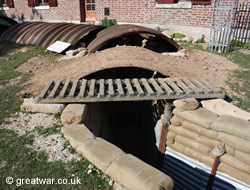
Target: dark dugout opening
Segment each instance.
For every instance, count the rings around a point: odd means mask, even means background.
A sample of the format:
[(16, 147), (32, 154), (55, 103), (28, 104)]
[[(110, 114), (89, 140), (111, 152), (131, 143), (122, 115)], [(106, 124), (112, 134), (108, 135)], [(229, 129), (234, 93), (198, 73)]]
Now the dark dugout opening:
[[(88, 109), (84, 123), (95, 135), (104, 139), (119, 147), (127, 153), (131, 153), (152, 166), (157, 167), (158, 165), (158, 159), (159, 153), (156, 145), (155, 128), (156, 124), (164, 110), (164, 104), (160, 101), (126, 101), (122, 102), (88, 103)], [(166, 77), (166, 76), (158, 72), (142, 68), (132, 67), (118, 67), (116, 68), (106, 69), (84, 76), (85, 79), (97, 79), (118, 78), (122, 79), (127, 78), (141, 78), (162, 77)]]
[[(175, 52), (179, 50), (175, 48), (175, 47), (169, 44), (169, 42), (165, 41), (158, 37), (153, 35), (145, 34), (128, 34), (130, 35), (125, 35), (121, 37), (115, 39), (106, 44), (98, 50), (102, 50), (114, 47), (118, 46), (116, 45), (123, 46), (123, 45), (130, 46), (136, 46), (140, 47), (144, 46), (144, 48), (146, 48), (155, 52), (161, 53), (166, 52)], [(145, 41), (145, 43), (143, 46), (143, 41)]]

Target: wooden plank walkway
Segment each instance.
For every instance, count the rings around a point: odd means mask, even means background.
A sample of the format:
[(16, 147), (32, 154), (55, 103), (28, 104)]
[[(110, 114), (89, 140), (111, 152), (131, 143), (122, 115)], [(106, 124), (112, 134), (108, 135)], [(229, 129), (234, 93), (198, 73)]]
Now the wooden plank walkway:
[(224, 98), (225, 94), (222, 90), (214, 86), (204, 79), (196, 77), (190, 78), (180, 78), (172, 79), (168, 78), (132, 79), (100, 79), (82, 80), (50, 81), (43, 90), (38, 100), (42, 103), (58, 103), (97, 102), (120, 101), (132, 101), (155, 100), (168, 99), (170, 100), (187, 98), (191, 97), (199, 99), (220, 98)]

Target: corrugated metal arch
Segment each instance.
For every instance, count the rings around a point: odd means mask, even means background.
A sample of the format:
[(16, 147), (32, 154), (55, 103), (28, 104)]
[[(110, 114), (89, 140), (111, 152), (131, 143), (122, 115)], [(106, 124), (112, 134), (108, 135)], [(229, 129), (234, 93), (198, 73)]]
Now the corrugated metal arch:
[(153, 35), (158, 38), (167, 46), (173, 51), (177, 51), (180, 47), (175, 41), (169, 38), (163, 34), (155, 30), (140, 26), (136, 25), (131, 25), (125, 24), (127, 25), (118, 25), (107, 28), (97, 34), (97, 37), (89, 44), (87, 48), (89, 53), (93, 53), (98, 50), (102, 49), (106, 45), (111, 42), (116, 41), (117, 39), (131, 35), (140, 34), (149, 34)]
[(2, 35), (0, 39), (2, 41), (10, 41), (18, 43), (26, 44), (39, 45), (46, 48), (52, 44), (57, 40), (69, 43), (74, 47), (82, 38), (87, 37), (92, 38), (92, 35), (95, 35), (106, 27), (100, 26), (90, 25), (86, 25), (80, 24), (82, 25), (67, 23), (53, 23), (35, 22), (27, 23), (17, 24), (11, 27), (5, 31)]
[(0, 37), (1, 35), (4, 31), (5, 31), (10, 27), (13, 25), (17, 24), (18, 23), (14, 20), (8, 17), (2, 16), (0, 16)]
[(11, 25), (18, 24), (18, 22), (8, 17), (4, 16), (0, 16), (0, 20), (3, 20), (7, 22)]

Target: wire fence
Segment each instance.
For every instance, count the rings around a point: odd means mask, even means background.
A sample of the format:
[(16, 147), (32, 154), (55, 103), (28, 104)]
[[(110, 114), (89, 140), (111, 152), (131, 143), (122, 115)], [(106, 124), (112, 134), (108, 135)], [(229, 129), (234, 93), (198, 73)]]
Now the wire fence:
[(221, 52), (225, 52), (229, 49), (230, 45), (233, 21), (237, 5), (237, 1), (235, 0), (215, 0), (213, 10), (212, 20), (212, 24), (210, 34), (210, 39), (209, 46), (211, 50), (213, 50)]
[(232, 40), (238, 41), (244, 43), (250, 42), (250, 3), (246, 2), (248, 3), (241, 3), (236, 7), (236, 11), (232, 28)]

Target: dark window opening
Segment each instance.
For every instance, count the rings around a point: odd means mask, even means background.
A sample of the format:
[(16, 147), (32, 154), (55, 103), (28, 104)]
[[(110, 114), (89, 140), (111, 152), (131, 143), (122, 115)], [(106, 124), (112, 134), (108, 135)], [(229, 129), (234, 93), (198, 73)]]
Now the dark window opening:
[(110, 8), (109, 7), (105, 7), (104, 10), (104, 16), (110, 16)]
[(178, 3), (178, 0), (157, 0), (157, 3), (160, 4), (171, 4)]
[(6, 7), (7, 5), (6, 0), (0, 0), (0, 7)]
[(192, 4), (195, 5), (211, 5), (211, 0), (192, 0)]
[(42, 4), (48, 4), (48, 0), (39, 0), (39, 4), (41, 5)]

